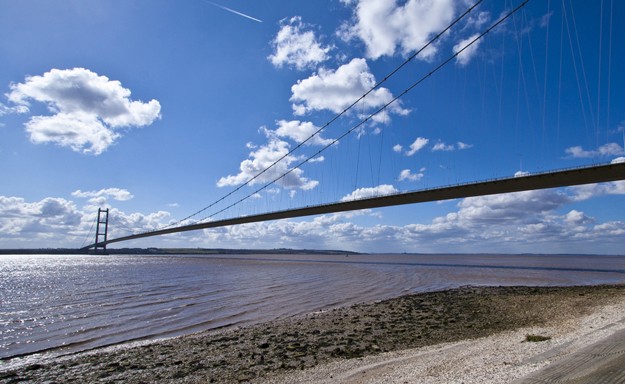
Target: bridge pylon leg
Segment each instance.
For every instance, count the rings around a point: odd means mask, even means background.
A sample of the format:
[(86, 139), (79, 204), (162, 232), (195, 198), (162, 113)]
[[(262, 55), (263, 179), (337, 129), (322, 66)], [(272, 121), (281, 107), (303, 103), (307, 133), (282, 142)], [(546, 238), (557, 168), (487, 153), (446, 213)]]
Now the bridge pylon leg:
[(95, 253), (106, 253), (106, 244), (98, 245), (107, 241), (108, 233), (108, 219), (109, 209), (103, 209), (99, 208), (98, 213), (96, 229), (95, 245), (94, 249)]

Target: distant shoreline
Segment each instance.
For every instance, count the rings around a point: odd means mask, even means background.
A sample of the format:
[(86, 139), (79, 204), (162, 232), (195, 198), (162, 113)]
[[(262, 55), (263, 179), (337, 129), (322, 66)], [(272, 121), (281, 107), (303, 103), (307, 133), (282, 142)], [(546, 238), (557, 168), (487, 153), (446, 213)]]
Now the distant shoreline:
[(382, 253), (376, 252), (372, 253), (343, 250), (305, 249), (278, 248), (274, 249), (251, 249), (211, 248), (163, 248), (151, 247), (149, 248), (110, 248), (103, 252), (86, 251), (82, 249), (72, 248), (29, 248), (0, 249), (0, 255), (117, 255), (225, 255), (250, 255), (252, 254), (263, 255), (279, 254), (284, 255), (304, 255), (308, 254), (313, 255), (372, 255), (379, 254), (412, 255), (476, 255), (545, 256), (550, 256), (554, 257), (563, 256), (583, 256), (624, 257), (625, 253), (621, 254), (603, 254), (543, 253), (497, 253), (483, 252), (461, 253), (455, 252), (443, 253), (398, 252)]
[(112, 255), (137, 254), (142, 255), (193, 255), (238, 254), (313, 254), (336, 255), (354, 255), (363, 254), (358, 252), (339, 250), (320, 250), (280, 248), (276, 249), (237, 249), (215, 248), (112, 248), (102, 252), (86, 251), (82, 249), (68, 248), (39, 248), (35, 249), (0, 249), (0, 255), (49, 255), (77, 254)]

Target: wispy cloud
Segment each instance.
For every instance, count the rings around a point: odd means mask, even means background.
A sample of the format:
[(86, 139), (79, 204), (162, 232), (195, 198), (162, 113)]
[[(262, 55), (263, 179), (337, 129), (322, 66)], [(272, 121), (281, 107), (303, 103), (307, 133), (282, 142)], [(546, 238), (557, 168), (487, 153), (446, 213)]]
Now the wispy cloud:
[(570, 157), (575, 158), (586, 158), (597, 157), (616, 156), (625, 154), (625, 150), (617, 143), (608, 143), (601, 146), (595, 150), (585, 150), (580, 146), (569, 147), (565, 151)]
[(413, 155), (427, 145), (429, 141), (429, 139), (421, 137), (419, 137), (415, 139), (415, 140), (410, 146), (410, 150), (406, 151), (406, 156), (411, 156)]
[(214, 6), (224, 10), (243, 17), (257, 22), (262, 23), (262, 20), (253, 17), (224, 6), (215, 3), (210, 1), (205, 1), (208, 3)]

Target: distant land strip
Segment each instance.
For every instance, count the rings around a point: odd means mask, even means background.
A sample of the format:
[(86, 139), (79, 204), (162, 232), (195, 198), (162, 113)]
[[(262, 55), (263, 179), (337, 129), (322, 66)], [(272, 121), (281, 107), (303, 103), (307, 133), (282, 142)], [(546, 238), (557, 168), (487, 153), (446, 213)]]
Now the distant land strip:
[[(363, 254), (358, 252), (339, 250), (322, 250), (281, 248), (275, 249), (238, 249), (216, 248), (152, 248), (107, 248), (104, 254), (115, 255), (124, 255), (128, 254), (137, 255), (234, 255), (275, 255), (280, 254), (291, 255), (302, 254), (337, 255), (352, 255)], [(38, 248), (36, 249), (0, 249), (0, 255), (56, 255), (79, 254), (85, 254), (94, 253), (85, 249), (69, 248)], [(102, 254), (102, 250), (97, 253)]]

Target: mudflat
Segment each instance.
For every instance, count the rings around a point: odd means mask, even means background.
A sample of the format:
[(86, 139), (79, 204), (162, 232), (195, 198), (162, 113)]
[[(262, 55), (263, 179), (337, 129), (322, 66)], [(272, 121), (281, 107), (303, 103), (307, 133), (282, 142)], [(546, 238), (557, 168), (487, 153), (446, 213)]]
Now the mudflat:
[(207, 332), (146, 343), (108, 348), (41, 361), (9, 370), (0, 368), (0, 383), (43, 382), (209, 383), (230, 383), (280, 381), (281, 377), (294, 377), (302, 371), (321, 366), (372, 357), (393, 352), (470, 340), (528, 327), (546, 327), (591, 314), (599, 307), (625, 302), (625, 285), (572, 287), (464, 287), (447, 291), (413, 294), (387, 300), (334, 309), (237, 329)]

